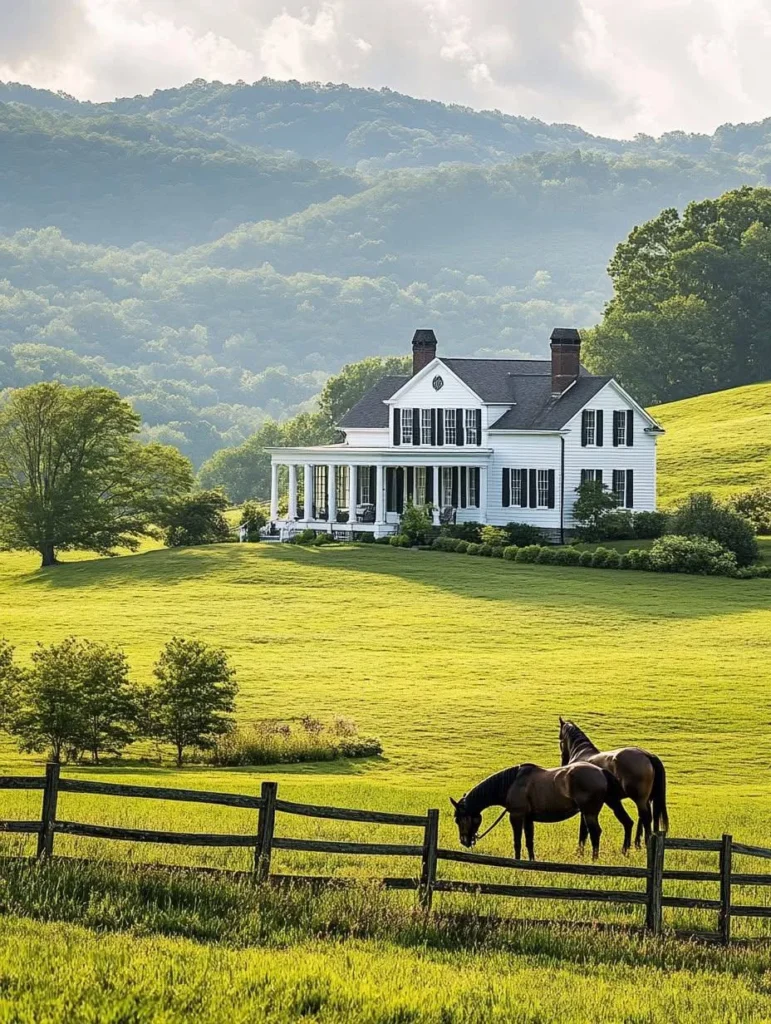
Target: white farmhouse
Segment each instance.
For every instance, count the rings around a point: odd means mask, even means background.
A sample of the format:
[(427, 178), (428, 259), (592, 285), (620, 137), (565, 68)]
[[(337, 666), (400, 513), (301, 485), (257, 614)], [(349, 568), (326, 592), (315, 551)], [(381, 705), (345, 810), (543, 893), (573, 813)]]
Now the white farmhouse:
[[(561, 539), (573, 526), (571, 511), (581, 481), (597, 478), (613, 490), (622, 508), (653, 511), (656, 505), (656, 440), (662, 429), (612, 377), (591, 375), (580, 363), (580, 332), (557, 327), (551, 334), (551, 360), (439, 357), (433, 330), (415, 331), (412, 376), (384, 378), (347, 413), (338, 425), (345, 437), (341, 443), (326, 446), (269, 449), (272, 461), (271, 520), (284, 539), (296, 528), (333, 531), (336, 535), (371, 532), (378, 536), (395, 532), (407, 501), (435, 507), (436, 521), (471, 521), (499, 525), (520, 521), (540, 527), (553, 539)], [(279, 466), (288, 465), (288, 514), (279, 519)], [(298, 498), (298, 481), (302, 481), (303, 499)]]

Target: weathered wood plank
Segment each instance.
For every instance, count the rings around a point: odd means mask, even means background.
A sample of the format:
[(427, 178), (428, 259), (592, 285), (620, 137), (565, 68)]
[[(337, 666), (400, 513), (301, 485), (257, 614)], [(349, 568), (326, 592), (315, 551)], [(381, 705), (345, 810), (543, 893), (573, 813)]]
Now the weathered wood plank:
[(38, 859), (49, 858), (53, 855), (54, 837), (54, 823), (56, 818), (60, 777), (60, 764), (51, 762), (46, 765), (45, 785), (43, 793), (41, 816), (41, 826), (38, 835), (37, 853)]
[(638, 878), (643, 879), (647, 877), (647, 869), (627, 866), (605, 866), (593, 864), (570, 864), (557, 862), (520, 860), (515, 859), (440, 848), (437, 852), (438, 859), (479, 865), (549, 873), (561, 873), (588, 876)]
[(306, 852), (395, 856), (422, 856), (423, 847), (419, 845), (383, 844), (329, 841), (323, 840), (310, 840), (278, 837), (273, 839), (273, 848), (277, 849)]
[(668, 835), (665, 839), (665, 845), (666, 849), (702, 852), (719, 852), (721, 848), (721, 842), (717, 840), (701, 839), (669, 838)]
[(256, 843), (255, 835), (229, 834), (183, 833), (135, 829), (87, 824), (57, 820), (54, 824), (54, 831), (59, 834), (126, 841), (178, 845), (225, 847), (254, 847)]
[(322, 888), (328, 887), (339, 888), (350, 888), (365, 882), (370, 883), (374, 881), (386, 889), (413, 891), (418, 890), (420, 882), (417, 878), (388, 877), (382, 878), (369, 878), (337, 876), (319, 876), (305, 875), (271, 874), (268, 880), (272, 885), (283, 886), (299, 885)]
[(722, 834), (722, 846), (720, 856), (720, 896), (721, 908), (719, 912), (718, 927), (722, 942), (725, 946), (730, 943), (732, 908), (732, 836), (728, 834)]
[(733, 905), (731, 909), (732, 916), (766, 918), (771, 918), (771, 907)]
[(276, 803), (276, 809), (281, 812), (309, 817), (383, 824), (416, 826), (425, 827), (427, 822), (427, 816), (363, 810), (297, 803), (280, 799)]
[(697, 897), (681, 897), (663, 896), (661, 900), (662, 906), (667, 907), (713, 910), (718, 911), (722, 908), (720, 900), (716, 900)]
[(60, 779), (59, 792), (65, 792), (124, 797), (135, 797), (174, 801), (206, 803), (250, 809), (259, 809), (262, 805), (262, 799), (256, 796), (160, 787), (153, 787), (101, 782), (86, 780)]
[(525, 886), (490, 883), (481, 883), (451, 880), (437, 880), (434, 885), (435, 892), (460, 892), (474, 894), (511, 896), (538, 899), (548, 899), (633, 904), (645, 904), (647, 895), (643, 892), (594, 890), (553, 887)]
[(428, 819), (424, 832), (420, 886), (420, 905), (426, 911), (430, 911), (432, 903), (433, 888), (436, 877), (437, 863), (439, 816), (439, 809), (430, 809), (427, 814)]
[(2, 820), (0, 823), (0, 832), (15, 833), (26, 833), (33, 834), (40, 833), (42, 826), (40, 820), (34, 821), (10, 820)]
[(715, 871), (681, 870), (665, 870), (663, 873), (663, 880), (670, 880), (699, 881), (714, 882), (718, 882), (722, 879), (720, 873)]
[(261, 789), (261, 797), (262, 805), (258, 813), (257, 833), (254, 860), (254, 868), (257, 881), (265, 881), (269, 875), (274, 835), (275, 815), (278, 783), (269, 781), (263, 781)]
[(733, 843), (733, 853), (753, 856), (771, 860), (771, 849), (738, 843)]
[(665, 856), (665, 836), (660, 832), (653, 832), (648, 840), (647, 849), (647, 867), (648, 875), (646, 885), (646, 929), (655, 936), (661, 935), (663, 924), (662, 906), (663, 875)]
[(17, 790), (42, 790), (45, 786), (45, 781), (44, 777), (24, 776), (0, 776), (0, 789)]
[(733, 886), (771, 886), (771, 874), (767, 873), (758, 874), (748, 873), (732, 873), (731, 878)]

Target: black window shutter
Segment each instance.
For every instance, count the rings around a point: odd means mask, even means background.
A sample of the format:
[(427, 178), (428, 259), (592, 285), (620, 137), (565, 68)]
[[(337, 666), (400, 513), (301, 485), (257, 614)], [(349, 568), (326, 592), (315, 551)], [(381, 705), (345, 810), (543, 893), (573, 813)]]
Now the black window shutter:
[(426, 505), (433, 505), (434, 501), (434, 466), (426, 466)]
[(459, 473), (460, 477), (460, 506), (464, 509), (467, 505), (467, 467), (460, 467)]
[(588, 411), (584, 410), (582, 413), (581, 438), (581, 445), (586, 448), (587, 445), (587, 433)]
[(601, 485), (603, 482), (603, 472), (601, 469), (595, 471), (595, 480), (599, 481)]
[(464, 444), (464, 422), (463, 417), (464, 413), (464, 409), (456, 409), (456, 442), (459, 446)]
[(413, 408), (413, 437), (412, 441), (413, 445), (419, 445), (421, 442), (420, 432), (421, 424), (421, 410), (417, 408)]
[(619, 471), (613, 469), (612, 474), (612, 489), (614, 497), (617, 497), (618, 490), (619, 476)]
[(435, 408), (431, 410), (431, 445), (434, 446), (437, 444), (437, 411)]
[(395, 470), (393, 467), (386, 467), (386, 512), (396, 512), (396, 499)]
[(626, 471), (626, 508), (634, 508), (634, 494), (633, 471), (631, 468)]
[(393, 446), (400, 446), (401, 432), (401, 409), (394, 407), (393, 410)]
[(526, 469), (520, 469), (520, 488), (521, 492), (520, 507), (528, 507), (528, 489), (529, 471)]
[(480, 507), (480, 479), (481, 475), (479, 466), (473, 469), (475, 484), (475, 492), (476, 496), (475, 503), (475, 507)]
[(476, 422), (477, 444), (480, 447), (482, 443), (482, 431), (481, 427), (482, 417), (481, 408), (478, 408), (475, 413)]
[(626, 446), (633, 446), (634, 442), (634, 413), (631, 409), (626, 412)]
[(406, 472), (406, 500), (414, 502), (414, 467), (407, 467)]
[(600, 447), (604, 445), (603, 414), (603, 410), (596, 410), (596, 441), (595, 439), (596, 446)]
[(529, 469), (529, 508), (536, 508), (538, 496), (537, 489), (537, 471), (534, 469)]
[(501, 501), (502, 507), (510, 507), (510, 502), (511, 491), (510, 476), (511, 472), (509, 468), (504, 468), (502, 471), (502, 484)]
[(436, 433), (437, 437), (436, 444), (443, 447), (444, 441), (444, 416), (443, 409), (436, 409), (436, 416), (437, 429)]
[(398, 467), (395, 472), (396, 480), (396, 494), (395, 511), (400, 514), (404, 511), (404, 470), (402, 467)]
[(580, 474), (580, 482), (582, 486), (587, 481), (588, 477), (588, 473), (589, 471), (585, 469), (581, 469)]
[(376, 492), (377, 488), (377, 466), (369, 466), (370, 484), (370, 503), (376, 506), (377, 500)]
[(547, 503), (548, 507), (553, 509), (555, 506), (555, 469), (548, 469), (548, 496)]
[(458, 508), (458, 466), (452, 467), (451, 484), (451, 506)]
[(624, 415), (623, 412), (615, 411), (614, 409), (613, 416), (613, 420), (612, 443), (614, 447), (618, 447), (618, 436), (620, 428), (620, 417)]

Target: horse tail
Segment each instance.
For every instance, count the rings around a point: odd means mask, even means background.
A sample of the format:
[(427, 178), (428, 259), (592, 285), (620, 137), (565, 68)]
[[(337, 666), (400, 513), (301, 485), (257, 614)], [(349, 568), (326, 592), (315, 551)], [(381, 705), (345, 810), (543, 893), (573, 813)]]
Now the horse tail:
[(614, 774), (610, 771), (606, 769), (601, 769), (606, 780), (607, 788), (607, 794), (606, 801), (610, 806), (614, 803), (621, 803), (625, 796), (622, 785)]
[(662, 762), (656, 755), (648, 754), (651, 763), (654, 771), (654, 780), (651, 794), (654, 830), (657, 831), (661, 828), (664, 832), (668, 832), (669, 822), (666, 801), (666, 772)]

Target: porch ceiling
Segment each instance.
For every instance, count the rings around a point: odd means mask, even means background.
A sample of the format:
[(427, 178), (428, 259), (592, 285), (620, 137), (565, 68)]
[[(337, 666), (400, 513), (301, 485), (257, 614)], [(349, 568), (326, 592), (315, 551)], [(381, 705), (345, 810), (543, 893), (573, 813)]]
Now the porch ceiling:
[(493, 449), (471, 445), (455, 448), (432, 448), (407, 445), (395, 447), (356, 447), (345, 445), (337, 446), (332, 445), (301, 448), (265, 448), (266, 452), (270, 454), (272, 463), (281, 465), (290, 464), (385, 465), (469, 465), (486, 463), (493, 456)]

